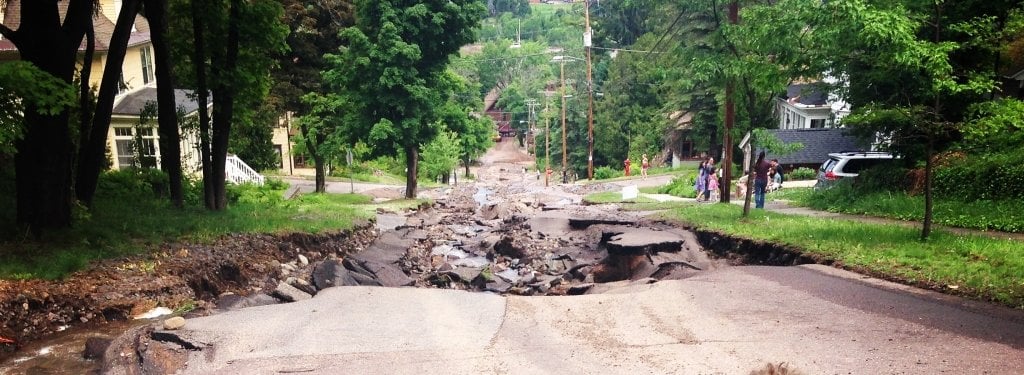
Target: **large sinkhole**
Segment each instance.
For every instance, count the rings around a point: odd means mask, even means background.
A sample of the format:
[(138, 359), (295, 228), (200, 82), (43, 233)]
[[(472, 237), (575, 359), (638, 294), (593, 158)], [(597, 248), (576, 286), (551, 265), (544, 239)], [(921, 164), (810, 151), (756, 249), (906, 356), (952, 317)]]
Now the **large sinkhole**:
[[(325, 287), (345, 285), (402, 286), (453, 289), (519, 295), (571, 295), (602, 292), (604, 284), (643, 283), (686, 278), (720, 268), (747, 264), (772, 265), (792, 265), (815, 262), (795, 251), (772, 244), (735, 239), (711, 232), (694, 231), (665, 223), (597, 215), (587, 218), (566, 210), (535, 210), (529, 215), (508, 215), (515, 208), (500, 204), (484, 203), (477, 206), (474, 214), (459, 214), (460, 210), (452, 210), (447, 214), (423, 214), (409, 221), (415, 224), (384, 227), (379, 237), (365, 249), (340, 259), (326, 261), (313, 265), (310, 285), (305, 291), (312, 293)], [(384, 216), (383, 221), (395, 222), (393, 217)]]

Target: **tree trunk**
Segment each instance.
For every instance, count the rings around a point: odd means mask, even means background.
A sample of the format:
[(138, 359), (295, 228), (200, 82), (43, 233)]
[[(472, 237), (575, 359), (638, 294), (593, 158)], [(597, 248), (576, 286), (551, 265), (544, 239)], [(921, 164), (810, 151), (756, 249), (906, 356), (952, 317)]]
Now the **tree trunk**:
[[(15, 170), (16, 176), (16, 220), (36, 236), (44, 229), (63, 228), (71, 225), (72, 189), (72, 170), (74, 149), (69, 126), (70, 113), (66, 110), (56, 115), (41, 114), (35, 106), (26, 105), (24, 116), (26, 125), (24, 137), (16, 142)], [(21, 15), (22, 23), (17, 32), (4, 28), (3, 32), (18, 49), (22, 59), (69, 84), (73, 82), (77, 52), (86, 33), (93, 8), (92, 0), (70, 0), (64, 24), (60, 25), (57, 1), (21, 1)]]
[(199, 122), (199, 145), (203, 179), (204, 205), (207, 209), (213, 210), (216, 206), (214, 190), (214, 179), (213, 163), (210, 150), (210, 120), (208, 100), (209, 90), (206, 74), (207, 56), (205, 45), (205, 26), (202, 19), (203, 6), (199, 0), (193, 0), (191, 4), (193, 35), (193, 50), (192, 63), (195, 70), (196, 88), (196, 97)]
[(87, 144), (93, 116), (93, 98), (90, 84), (92, 65), (94, 60), (95, 50), (95, 34), (94, 25), (90, 16), (86, 33), (86, 48), (83, 59), (82, 69), (80, 73), (79, 110), (79, 137), (77, 146), (80, 148)]
[(464, 155), (464, 158), (465, 174), (464, 176), (468, 178), (470, 175), (470, 158), (468, 153)]
[(751, 164), (748, 166), (746, 166), (746, 172), (747, 178), (745, 195), (744, 200), (744, 206), (742, 216), (748, 218), (750, 210), (751, 199), (753, 192), (753, 186), (755, 179), (755, 174), (754, 168), (756, 164), (756, 158), (753, 157), (753, 153), (755, 149), (752, 142), (748, 145), (750, 145), (751, 151)]
[(235, 92), (235, 88), (231, 81), (226, 75), (235, 72), (237, 65), (239, 38), (239, 24), (241, 0), (231, 0), (228, 22), (228, 33), (225, 53), (223, 62), (216, 58), (211, 63), (214, 68), (214, 101), (212, 129), (213, 133), (211, 151), (213, 159), (213, 186), (215, 202), (214, 210), (222, 210), (226, 208), (226, 183), (225, 166), (232, 122)]
[(418, 156), (418, 148), (414, 145), (405, 147), (407, 169), (406, 174), (407, 181), (406, 184), (406, 191), (405, 198), (410, 199), (416, 199)]
[(167, 0), (144, 0), (146, 16), (150, 24), (155, 63), (155, 77), (157, 85), (158, 109), (158, 127), (161, 155), (161, 168), (168, 176), (170, 198), (173, 205), (179, 208), (184, 207), (182, 182), (182, 171), (179, 127), (174, 92), (175, 85), (173, 81), (170, 50), (167, 40), (168, 21), (167, 16)]
[[(732, 150), (733, 146), (732, 133), (735, 121), (735, 90), (733, 81), (730, 79), (726, 85), (725, 92), (726, 100), (723, 148), (724, 148), (724, 156), (722, 160), (722, 164), (724, 168), (723, 175), (723, 183), (719, 184), (721, 189), (720, 198), (720, 202), (729, 204), (731, 196), (731, 187), (733, 156)], [(738, 24), (738, 2), (734, 1), (729, 4), (728, 11), (728, 19), (731, 24)], [(749, 209), (749, 199), (746, 200), (743, 216), (746, 216)]]
[(934, 145), (933, 136), (929, 134), (927, 142), (925, 173), (925, 206), (921, 238), (922, 242), (928, 240), (931, 230), (933, 218), (933, 205), (932, 182), (933, 164), (932, 160), (934, 156)]
[(87, 141), (79, 151), (79, 160), (76, 190), (78, 199), (87, 206), (91, 207), (95, 193), (98, 179), (106, 156), (107, 134), (109, 130), (115, 96), (118, 92), (123, 63), (127, 50), (127, 45), (140, 4), (139, 0), (129, 0), (123, 2), (109, 45), (107, 54), (95, 112)]

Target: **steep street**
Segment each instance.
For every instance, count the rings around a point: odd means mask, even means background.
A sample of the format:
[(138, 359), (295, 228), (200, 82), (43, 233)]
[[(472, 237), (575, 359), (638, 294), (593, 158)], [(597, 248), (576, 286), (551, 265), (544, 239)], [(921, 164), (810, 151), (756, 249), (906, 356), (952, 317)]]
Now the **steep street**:
[[(1024, 370), (1024, 315), (1019, 311), (916, 289), (821, 265), (747, 266), (709, 256), (689, 232), (619, 210), (614, 205), (579, 206), (579, 199), (585, 192), (616, 189), (614, 184), (544, 186), (525, 156), (510, 143), (502, 143), (482, 159), (476, 182), (422, 193), (437, 200), (434, 208), (410, 214), (381, 213), (381, 235), (373, 245), (337, 263), (341, 273), (326, 274), (322, 264), (310, 271), (316, 294), (291, 303), (244, 308), (187, 320), (179, 331), (156, 330), (141, 362), (162, 370), (180, 369), (184, 373), (377, 373), (400, 374), (447, 373), (562, 373), (739, 374), (782, 362), (803, 373), (853, 374), (1020, 373)], [(107, 354), (122, 352), (106, 368), (114, 373), (132, 373), (133, 338), (125, 336)], [(664, 183), (664, 177), (623, 183)], [(366, 285), (414, 285), (419, 287), (383, 287)], [(396, 274), (387, 267), (400, 267), (405, 275)]]

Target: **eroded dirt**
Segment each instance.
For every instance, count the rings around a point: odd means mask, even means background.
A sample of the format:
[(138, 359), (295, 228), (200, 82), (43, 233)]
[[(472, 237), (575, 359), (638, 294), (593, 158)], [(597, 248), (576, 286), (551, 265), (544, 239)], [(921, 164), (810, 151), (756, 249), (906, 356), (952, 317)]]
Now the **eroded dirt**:
[(271, 290), (287, 271), (281, 264), (294, 261), (299, 254), (315, 261), (330, 255), (343, 255), (361, 250), (377, 235), (369, 224), (351, 232), (316, 235), (307, 234), (269, 235), (249, 234), (228, 236), (209, 244), (174, 243), (165, 245), (150, 254), (120, 259), (96, 262), (87, 269), (73, 274), (63, 280), (53, 281), (42, 280), (0, 281), (0, 311), (4, 311), (0, 323), (0, 336), (14, 341), (2, 343), (1, 360), (17, 348), (34, 340), (77, 326), (95, 325), (126, 320), (158, 306), (174, 308), (195, 307), (195, 314), (202, 314), (211, 310), (217, 297), (231, 294), (247, 296)]

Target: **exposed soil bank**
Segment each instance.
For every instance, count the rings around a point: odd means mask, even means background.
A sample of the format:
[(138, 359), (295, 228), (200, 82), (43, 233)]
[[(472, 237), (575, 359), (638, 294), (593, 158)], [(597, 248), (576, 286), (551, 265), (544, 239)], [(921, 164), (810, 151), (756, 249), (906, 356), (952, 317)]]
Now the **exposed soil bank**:
[(344, 255), (361, 250), (377, 235), (371, 225), (361, 225), (353, 230), (339, 233), (317, 234), (298, 233), (277, 235), (257, 234), (228, 235), (210, 244), (169, 243), (148, 254), (113, 260), (101, 261), (62, 280), (0, 280), (0, 337), (13, 339), (14, 343), (0, 343), (0, 360), (6, 359), (12, 352), (26, 343), (71, 327), (125, 320), (159, 306), (175, 309), (195, 308), (194, 314), (205, 314), (219, 295), (230, 293), (244, 296), (273, 290), (288, 268), (281, 264), (295, 261), (300, 255), (310, 261), (322, 259), (330, 255)]

